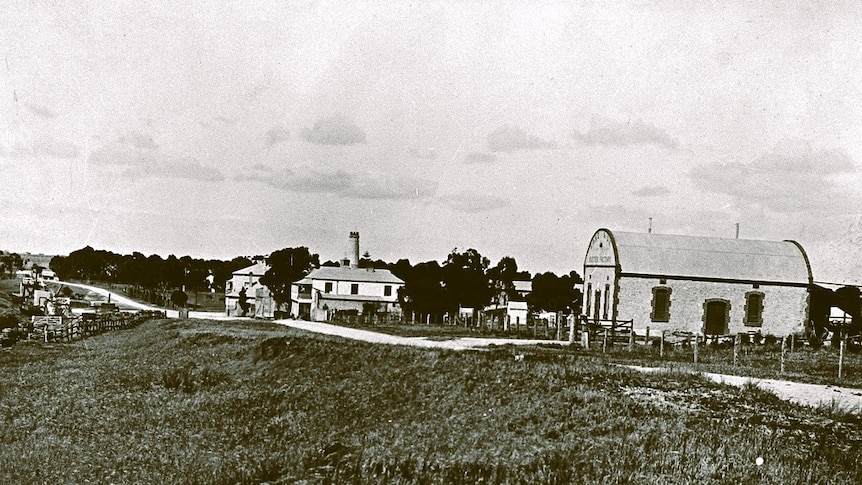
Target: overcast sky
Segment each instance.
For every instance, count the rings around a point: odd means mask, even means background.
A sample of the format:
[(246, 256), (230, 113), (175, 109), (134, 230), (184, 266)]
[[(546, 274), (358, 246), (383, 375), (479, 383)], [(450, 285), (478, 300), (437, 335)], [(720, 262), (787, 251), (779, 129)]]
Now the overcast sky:
[(858, 2), (456, 2), (326, 2), (236, 1), (61, 2), (10, 0), (0, 10), (0, 249), (64, 254), (87, 245), (116, 252), (224, 258), (304, 245), (326, 260), (346, 256), (349, 231), (360, 231), (362, 250), (381, 260), (442, 261), (452, 249), (476, 248), (494, 263), (509, 255), (528, 271), (581, 272), (588, 240), (598, 227), (646, 232), (651, 216), (655, 233), (732, 237), (739, 222), (741, 238), (799, 241), (809, 253), (816, 281), (862, 282), (862, 12)]

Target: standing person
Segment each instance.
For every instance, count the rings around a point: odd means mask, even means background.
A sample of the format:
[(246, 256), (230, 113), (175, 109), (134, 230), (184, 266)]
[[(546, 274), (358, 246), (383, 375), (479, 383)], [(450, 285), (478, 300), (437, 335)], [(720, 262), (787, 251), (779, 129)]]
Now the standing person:
[(239, 316), (245, 316), (249, 308), (249, 305), (247, 301), (247, 290), (244, 286), (239, 293), (239, 299), (238, 304), (240, 307), (243, 314)]

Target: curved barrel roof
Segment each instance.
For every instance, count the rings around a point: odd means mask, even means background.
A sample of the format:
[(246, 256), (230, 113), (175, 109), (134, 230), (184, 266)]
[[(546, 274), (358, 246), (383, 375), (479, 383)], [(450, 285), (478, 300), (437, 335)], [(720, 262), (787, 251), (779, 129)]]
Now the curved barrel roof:
[(623, 232), (601, 229), (609, 232), (613, 243), (620, 273), (626, 273), (731, 280), (755, 281), (809, 285), (813, 280), (807, 256), (801, 246), (793, 241), (767, 241), (670, 235), (664, 234)]

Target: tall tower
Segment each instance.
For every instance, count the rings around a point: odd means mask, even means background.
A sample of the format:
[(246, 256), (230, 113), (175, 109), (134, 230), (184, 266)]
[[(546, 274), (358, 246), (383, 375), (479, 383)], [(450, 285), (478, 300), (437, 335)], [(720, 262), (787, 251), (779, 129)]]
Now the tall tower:
[(353, 268), (357, 268), (359, 263), (360, 250), (359, 247), (359, 232), (353, 231), (355, 232), (350, 232), (350, 245), (351, 243), (350, 252), (350, 266)]

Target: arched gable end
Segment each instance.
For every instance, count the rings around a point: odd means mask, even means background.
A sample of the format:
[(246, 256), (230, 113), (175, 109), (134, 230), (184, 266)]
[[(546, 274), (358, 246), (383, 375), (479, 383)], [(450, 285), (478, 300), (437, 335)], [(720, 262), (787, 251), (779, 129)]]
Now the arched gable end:
[(603, 228), (596, 231), (591, 240), (586, 253), (584, 264), (584, 268), (595, 267), (605, 267), (618, 268), (618, 253), (615, 241), (613, 235), (608, 229)]
[(814, 281), (810, 261), (805, 250), (804, 249), (801, 244), (794, 240), (785, 240), (785, 242), (790, 243), (797, 247), (803, 257), (807, 271), (808, 275), (808, 284), (813, 286)]

